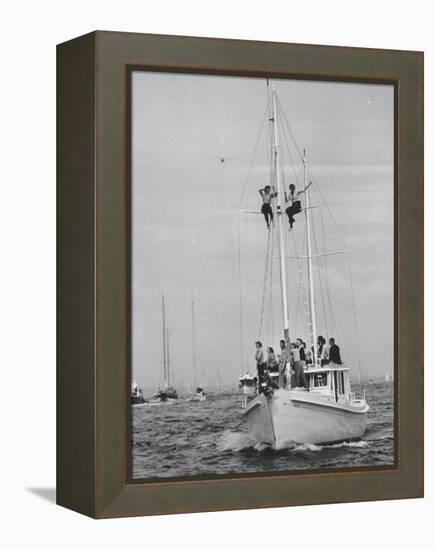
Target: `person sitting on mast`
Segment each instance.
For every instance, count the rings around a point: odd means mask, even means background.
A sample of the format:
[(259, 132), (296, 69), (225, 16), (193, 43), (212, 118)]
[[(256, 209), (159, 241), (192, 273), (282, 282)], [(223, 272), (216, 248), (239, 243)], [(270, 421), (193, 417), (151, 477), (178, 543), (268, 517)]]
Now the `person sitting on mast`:
[(289, 194), (287, 195), (285, 190), (285, 202), (290, 204), (285, 210), (288, 216), (290, 227), (292, 229), (294, 221), (295, 223), (294, 215), (299, 213), (302, 209), (301, 204), (301, 194), (305, 192), (306, 189), (296, 192), (295, 184), (289, 184)]
[(273, 211), (271, 205), (271, 200), (277, 196), (277, 192), (273, 186), (273, 192), (271, 192), (271, 187), (268, 185), (263, 188), (258, 190), (262, 198), (263, 203), (262, 206), (261, 211), (264, 216), (267, 226), (267, 228), (270, 228), (270, 219), (272, 223), (274, 218)]

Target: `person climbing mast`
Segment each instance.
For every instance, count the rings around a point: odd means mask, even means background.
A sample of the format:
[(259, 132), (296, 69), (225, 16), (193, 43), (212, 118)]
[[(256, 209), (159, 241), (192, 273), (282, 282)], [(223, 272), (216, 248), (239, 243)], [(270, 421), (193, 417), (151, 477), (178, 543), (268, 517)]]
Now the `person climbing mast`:
[(289, 192), (288, 196), (285, 190), (285, 202), (290, 205), (285, 210), (288, 216), (290, 227), (291, 230), (295, 221), (294, 215), (300, 213), (302, 209), (301, 202), (301, 195), (306, 192), (306, 191), (311, 184), (311, 182), (302, 190), (297, 192), (294, 184), (289, 184)]
[(268, 185), (263, 188), (258, 190), (262, 198), (263, 203), (262, 206), (261, 211), (264, 216), (267, 226), (267, 228), (270, 228), (270, 219), (272, 223), (274, 219), (273, 211), (271, 205), (271, 200), (277, 196), (277, 192), (273, 186), (273, 192), (271, 192), (271, 187)]

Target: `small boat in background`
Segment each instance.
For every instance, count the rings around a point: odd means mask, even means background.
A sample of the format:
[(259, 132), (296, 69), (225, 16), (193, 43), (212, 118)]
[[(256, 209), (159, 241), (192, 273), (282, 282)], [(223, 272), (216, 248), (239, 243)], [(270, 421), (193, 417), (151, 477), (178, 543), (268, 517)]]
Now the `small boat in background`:
[(194, 395), (185, 399), (189, 402), (194, 402), (205, 401), (206, 399), (206, 394), (202, 386), (198, 386), (200, 387), (197, 387)]
[(143, 394), (142, 389), (138, 386), (136, 382), (133, 382), (131, 388), (131, 405), (142, 404), (146, 402), (143, 396)]
[(160, 402), (172, 402), (176, 401), (178, 397), (177, 392), (175, 388), (171, 386), (168, 386), (158, 390), (153, 396), (153, 398), (150, 402), (155, 402), (155, 400), (159, 401)]

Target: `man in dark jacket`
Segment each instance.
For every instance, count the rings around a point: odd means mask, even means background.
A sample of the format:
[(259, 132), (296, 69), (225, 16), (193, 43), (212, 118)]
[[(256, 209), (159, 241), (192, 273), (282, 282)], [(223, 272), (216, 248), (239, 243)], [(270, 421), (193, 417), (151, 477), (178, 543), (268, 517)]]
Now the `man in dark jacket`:
[(342, 363), (339, 346), (335, 343), (335, 339), (330, 337), (329, 342), (330, 346), (329, 353), (329, 361), (336, 364), (341, 365)]

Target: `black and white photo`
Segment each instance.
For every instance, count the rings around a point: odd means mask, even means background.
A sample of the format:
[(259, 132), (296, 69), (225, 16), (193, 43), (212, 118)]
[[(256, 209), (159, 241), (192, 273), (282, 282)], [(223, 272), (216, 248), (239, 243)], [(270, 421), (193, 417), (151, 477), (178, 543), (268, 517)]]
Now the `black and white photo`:
[(395, 466), (394, 335), (394, 86), (385, 84), (226, 76), (133, 70), (131, 78), (131, 381), (131, 478), (139, 480), (387, 467)]

